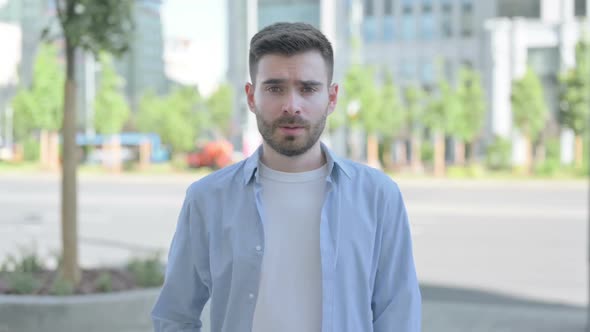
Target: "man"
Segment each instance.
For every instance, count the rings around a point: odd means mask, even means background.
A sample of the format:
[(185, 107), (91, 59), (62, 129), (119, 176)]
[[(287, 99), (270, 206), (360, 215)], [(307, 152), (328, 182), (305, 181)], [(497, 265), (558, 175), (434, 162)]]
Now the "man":
[(406, 212), (399, 189), (391, 179), (379, 171), (337, 157), (319, 141), (328, 115), (335, 110), (339, 86), (331, 83), (334, 64), (332, 47), (324, 35), (312, 26), (300, 23), (278, 23), (262, 29), (251, 39), (249, 59), (251, 83), (246, 84), (247, 102), (255, 116), (264, 144), (246, 160), (209, 175), (189, 186), (170, 250), (165, 282), (152, 314), (156, 331), (200, 331), (202, 324), (200, 318), (205, 303), (210, 300), (211, 332), (287, 332), (291, 331), (322, 332), (419, 332), (421, 323), (421, 298), (413, 261), (409, 226)]

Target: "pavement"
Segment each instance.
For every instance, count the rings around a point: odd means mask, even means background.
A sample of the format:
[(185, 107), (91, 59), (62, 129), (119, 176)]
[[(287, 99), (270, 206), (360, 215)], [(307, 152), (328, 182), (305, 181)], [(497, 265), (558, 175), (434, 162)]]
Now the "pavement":
[[(588, 182), (582, 181), (514, 181), (399, 180), (399, 184), (405, 199), (411, 221), (416, 265), (423, 292), (423, 331), (585, 331), (588, 299)], [(125, 176), (82, 175), (79, 186), (79, 210), (80, 258), (83, 266), (124, 263), (129, 258), (156, 250), (165, 254), (173, 233), (186, 187), (197, 178), (189, 175)], [(15, 252), (17, 247), (35, 245), (42, 256), (49, 257), (60, 248), (59, 211), (59, 180), (56, 174), (0, 174), (0, 258)]]

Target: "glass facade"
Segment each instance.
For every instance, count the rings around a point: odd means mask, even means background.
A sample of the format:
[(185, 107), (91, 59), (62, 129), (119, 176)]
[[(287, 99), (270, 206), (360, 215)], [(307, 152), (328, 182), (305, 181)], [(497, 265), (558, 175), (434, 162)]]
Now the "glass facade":
[(385, 16), (383, 19), (383, 37), (384, 41), (391, 41), (395, 40), (395, 21), (393, 16)]
[(421, 24), (420, 31), (421, 39), (426, 40), (432, 40), (436, 38), (436, 30), (435, 17), (431, 10), (430, 12), (423, 12), (420, 18)]
[(364, 41), (368, 42), (372, 42), (377, 41), (378, 37), (378, 21), (376, 17), (374, 16), (370, 16), (372, 17), (366, 17), (364, 18), (362, 27), (363, 29), (363, 37)]
[(461, 7), (461, 14), (460, 18), (461, 30), (461, 37), (469, 37), (473, 36), (474, 32), (474, 24), (473, 19), (474, 21), (473, 5), (472, 0), (462, 0)]
[(416, 39), (416, 18), (413, 14), (409, 13), (404, 13), (401, 19), (402, 26), (401, 29), (401, 39), (408, 41), (411, 41)]
[(497, 8), (499, 17), (515, 17), (536, 18), (540, 18), (541, 9), (540, 4), (540, 0), (521, 0), (517, 1), (511, 0), (497, 0)]
[(278, 1), (260, 0), (258, 12), (258, 28), (261, 29), (264, 27), (277, 22), (304, 22), (319, 28), (320, 26), (320, 4), (319, 0), (311, 1), (300, 1), (284, 0)]

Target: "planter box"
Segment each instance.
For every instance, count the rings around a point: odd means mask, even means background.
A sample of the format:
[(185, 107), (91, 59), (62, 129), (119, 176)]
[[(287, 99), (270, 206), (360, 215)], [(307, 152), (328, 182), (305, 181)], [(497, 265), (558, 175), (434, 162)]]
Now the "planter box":
[(148, 289), (103, 294), (60, 296), (0, 295), (0, 332), (103, 332), (107, 331), (120, 332), (147, 332), (153, 330), (150, 313), (159, 293), (160, 288), (152, 288)]

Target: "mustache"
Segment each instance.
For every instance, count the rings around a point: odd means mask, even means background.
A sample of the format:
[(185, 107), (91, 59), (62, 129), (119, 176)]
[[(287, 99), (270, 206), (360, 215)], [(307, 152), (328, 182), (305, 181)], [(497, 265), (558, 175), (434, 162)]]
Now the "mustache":
[(286, 126), (284, 125), (298, 126), (307, 128), (309, 126), (309, 122), (301, 117), (299, 116), (292, 116), (284, 115), (274, 121), (274, 126), (277, 127)]

